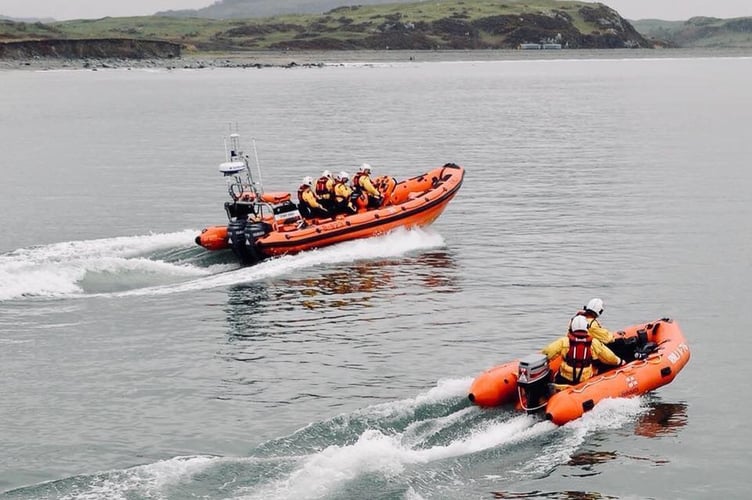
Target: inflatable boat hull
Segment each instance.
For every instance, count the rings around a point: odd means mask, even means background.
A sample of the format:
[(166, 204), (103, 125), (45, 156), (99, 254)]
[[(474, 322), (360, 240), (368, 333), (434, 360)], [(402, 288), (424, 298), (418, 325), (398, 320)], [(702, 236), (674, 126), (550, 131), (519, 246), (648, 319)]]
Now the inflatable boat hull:
[[(617, 332), (613, 349), (624, 359), (633, 359), (624, 366), (607, 370), (582, 383), (564, 388), (550, 397), (543, 412), (546, 418), (560, 425), (578, 418), (591, 409), (599, 402), (607, 398), (620, 398), (638, 396), (670, 383), (689, 361), (690, 351), (678, 323), (666, 318), (633, 326)], [(518, 361), (512, 361), (487, 370), (475, 379), (471, 386), (468, 397), (474, 404), (485, 407), (516, 404), (519, 409), (517, 378)], [(657, 348), (644, 359), (635, 359), (633, 350), (618, 347), (634, 345), (638, 342), (654, 344)], [(551, 375), (555, 374), (562, 360), (558, 357), (550, 361)]]

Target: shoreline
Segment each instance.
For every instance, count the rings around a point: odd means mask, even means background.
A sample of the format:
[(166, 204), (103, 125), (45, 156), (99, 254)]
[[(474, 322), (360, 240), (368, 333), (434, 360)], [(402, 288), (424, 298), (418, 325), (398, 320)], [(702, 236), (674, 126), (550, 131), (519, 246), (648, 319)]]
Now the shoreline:
[(7, 70), (49, 71), (56, 70), (139, 69), (191, 70), (229, 68), (244, 69), (313, 67), (403, 63), (518, 61), (579, 59), (628, 59), (714, 57), (752, 57), (752, 50), (744, 48), (700, 49), (571, 49), (549, 50), (438, 50), (434, 51), (420, 50), (388, 50), (316, 51), (267, 51), (187, 54), (177, 58), (122, 59), (116, 58), (103, 58), (75, 59), (53, 58), (0, 59), (0, 71)]

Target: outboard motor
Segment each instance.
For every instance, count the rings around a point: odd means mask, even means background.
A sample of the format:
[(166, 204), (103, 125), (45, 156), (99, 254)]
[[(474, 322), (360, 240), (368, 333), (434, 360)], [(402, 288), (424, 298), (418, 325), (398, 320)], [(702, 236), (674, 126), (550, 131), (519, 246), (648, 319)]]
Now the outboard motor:
[(549, 397), (549, 377), (550, 371), (546, 355), (536, 353), (527, 356), (519, 361), (518, 376), (517, 383), (520, 403), (523, 409), (530, 413), (537, 411), (545, 406)]
[(225, 208), (229, 221), (227, 228), (228, 243), (233, 252), (243, 264), (254, 264), (263, 258), (258, 251), (255, 242), (257, 238), (264, 235), (268, 232), (264, 223), (260, 222), (253, 222), (249, 221), (249, 216), (255, 215), (255, 207), (253, 203), (234, 201), (236, 202), (225, 202)]
[(256, 243), (256, 239), (268, 233), (268, 224), (261, 222), (251, 222), (244, 218), (232, 219), (228, 224), (228, 241), (233, 252), (241, 261), (243, 264), (250, 265), (259, 262), (263, 257), (258, 250)]

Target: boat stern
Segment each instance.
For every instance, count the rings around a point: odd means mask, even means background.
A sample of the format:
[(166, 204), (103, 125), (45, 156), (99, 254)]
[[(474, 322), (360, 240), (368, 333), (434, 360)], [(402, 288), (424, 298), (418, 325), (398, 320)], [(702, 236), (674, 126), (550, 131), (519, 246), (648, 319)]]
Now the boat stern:
[(517, 395), (518, 361), (514, 361), (492, 368), (484, 372), (473, 381), (468, 394), (468, 399), (476, 405), (483, 407), (491, 407), (498, 406), (512, 402)]

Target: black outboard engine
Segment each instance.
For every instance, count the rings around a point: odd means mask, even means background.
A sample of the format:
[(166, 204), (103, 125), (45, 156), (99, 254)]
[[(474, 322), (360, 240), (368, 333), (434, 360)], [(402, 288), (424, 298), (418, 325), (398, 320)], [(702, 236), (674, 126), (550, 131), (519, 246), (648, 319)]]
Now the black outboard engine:
[(549, 368), (547, 357), (542, 354), (531, 354), (519, 360), (518, 377), (517, 381), (519, 396), (521, 407), (529, 413), (533, 413), (543, 408), (547, 403), (549, 396), (550, 369)]
[(268, 224), (261, 222), (251, 222), (245, 219), (236, 219), (228, 222), (228, 241), (233, 252), (244, 265), (251, 265), (263, 260), (263, 255), (260, 253), (256, 244), (256, 239), (268, 233)]
[(248, 265), (254, 264), (263, 259), (263, 255), (258, 251), (256, 244), (256, 239), (263, 236), (269, 232), (268, 224), (261, 222), (251, 222), (248, 217), (255, 214), (253, 203), (237, 202), (227, 202), (224, 206), (230, 220), (228, 224), (228, 241), (233, 252), (243, 264)]

